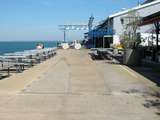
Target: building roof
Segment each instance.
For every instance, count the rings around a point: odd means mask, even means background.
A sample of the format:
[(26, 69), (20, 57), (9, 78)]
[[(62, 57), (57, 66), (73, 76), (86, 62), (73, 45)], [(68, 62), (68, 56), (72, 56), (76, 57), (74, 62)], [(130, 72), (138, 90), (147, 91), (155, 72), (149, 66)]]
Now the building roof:
[(141, 4), (144, 4), (149, 3), (157, 0), (146, 0), (146, 1)]
[(152, 24), (156, 22), (160, 22), (160, 12), (156, 12), (158, 13), (155, 13), (151, 15), (144, 17), (141, 22), (141, 27), (143, 25)]
[(141, 5), (135, 7), (130, 9), (126, 10), (113, 14), (108, 17), (111, 18), (112, 18), (123, 15), (127, 13), (131, 10), (137, 10), (145, 8), (150, 6), (155, 5), (160, 3), (160, 0), (157, 0), (155, 1)]
[(160, 0), (152, 0), (153, 2), (150, 1), (150, 3), (147, 3), (147, 2), (144, 4), (130, 9), (116, 13), (111, 15), (104, 20), (98, 25), (93, 29), (99, 30), (97, 29), (104, 29), (102, 28), (106, 27), (107, 24), (109, 20), (115, 17), (126, 14), (131, 10), (136, 10), (143, 9), (143, 8), (151, 6), (156, 4), (160, 4)]

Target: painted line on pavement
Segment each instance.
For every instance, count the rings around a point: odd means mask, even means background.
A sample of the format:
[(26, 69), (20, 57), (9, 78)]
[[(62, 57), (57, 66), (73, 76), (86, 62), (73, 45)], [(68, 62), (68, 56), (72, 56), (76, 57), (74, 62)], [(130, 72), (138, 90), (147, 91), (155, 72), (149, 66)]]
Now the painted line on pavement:
[(129, 70), (125, 67), (121, 65), (120, 66), (121, 68), (127, 72), (132, 76), (136, 78), (138, 78), (138, 76), (131, 71)]

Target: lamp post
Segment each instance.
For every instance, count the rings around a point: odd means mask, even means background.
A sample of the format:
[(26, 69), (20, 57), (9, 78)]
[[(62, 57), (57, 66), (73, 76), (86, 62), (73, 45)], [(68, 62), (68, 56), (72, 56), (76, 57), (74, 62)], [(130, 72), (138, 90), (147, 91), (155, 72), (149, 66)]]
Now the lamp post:
[(64, 30), (64, 42), (66, 42), (66, 30)]

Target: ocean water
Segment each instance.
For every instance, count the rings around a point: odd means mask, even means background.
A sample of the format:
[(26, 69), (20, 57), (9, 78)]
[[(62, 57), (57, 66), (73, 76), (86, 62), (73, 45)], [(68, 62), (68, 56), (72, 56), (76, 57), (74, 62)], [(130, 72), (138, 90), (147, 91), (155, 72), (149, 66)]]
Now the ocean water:
[(22, 41), (24, 42), (18, 41), (9, 41), (5, 42), (0, 42), (0, 55), (3, 55), (5, 53), (10, 53), (20, 51), (27, 50), (36, 49), (37, 42), (38, 43), (40, 42), (43, 43), (45, 48), (48, 47), (55, 47), (57, 46), (57, 42), (55, 41), (44, 41), (46, 42), (40, 41)]

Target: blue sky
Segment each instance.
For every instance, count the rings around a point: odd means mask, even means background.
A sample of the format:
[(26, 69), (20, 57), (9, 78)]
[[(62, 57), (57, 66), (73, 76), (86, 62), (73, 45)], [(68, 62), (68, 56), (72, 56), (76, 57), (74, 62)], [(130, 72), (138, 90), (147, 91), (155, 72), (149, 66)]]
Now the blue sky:
[[(65, 24), (73, 24), (86, 23), (86, 25), (91, 14), (93, 14), (95, 18), (95, 22), (98, 22), (106, 18), (107, 16), (120, 10), (123, 8), (129, 8), (137, 5), (138, 1), (139, 0), (0, 0), (0, 41), (8, 41), (19, 40), (23, 41), (30, 40), (62, 40), (63, 38), (63, 33), (58, 29), (58, 25)], [(82, 39), (83, 37), (83, 33), (86, 31), (71, 31), (67, 32), (67, 40)]]

